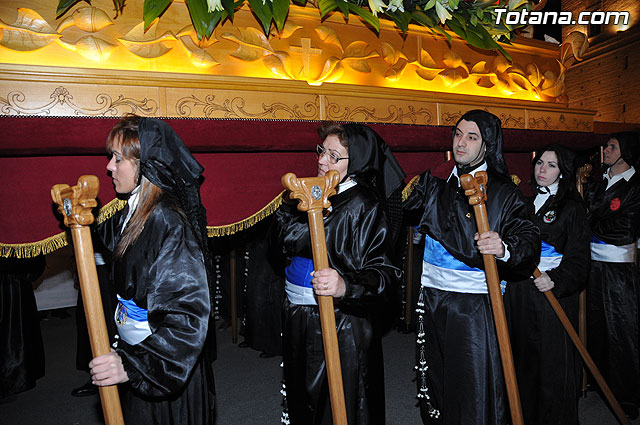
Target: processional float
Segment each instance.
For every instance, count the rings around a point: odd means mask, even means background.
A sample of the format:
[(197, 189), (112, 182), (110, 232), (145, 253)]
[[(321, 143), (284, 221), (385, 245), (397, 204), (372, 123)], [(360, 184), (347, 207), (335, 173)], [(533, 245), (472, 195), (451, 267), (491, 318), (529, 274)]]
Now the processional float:
[[(322, 211), (330, 206), (329, 197), (336, 193), (335, 188), (339, 181), (339, 173), (331, 169), (325, 176), (302, 178), (298, 178), (292, 173), (285, 174), (281, 180), (284, 187), (290, 191), (290, 198), (299, 199), (298, 210), (307, 212), (308, 216), (314, 267), (316, 271), (329, 267)], [(333, 425), (347, 425), (346, 411), (337, 336), (333, 297), (318, 295), (318, 301), (325, 358), (333, 421)]]
[[(70, 226), (75, 255), (81, 292), (93, 357), (106, 354), (110, 351), (109, 341), (99, 287), (90, 228), (88, 227), (95, 221), (91, 211), (97, 204), (96, 198), (99, 190), (99, 181), (97, 177), (92, 175), (84, 175), (79, 178), (76, 186), (71, 187), (66, 184), (57, 184), (52, 187), (51, 192), (52, 199), (58, 206), (58, 211), (63, 214), (65, 226)], [(106, 425), (124, 425), (117, 384), (112, 386), (99, 386), (99, 392)]]
[[(485, 268), (500, 350), (511, 410), (513, 425), (523, 425), (523, 420), (508, 332), (500, 288), (495, 256), (483, 254)], [(544, 294), (588, 368), (591, 372), (613, 410), (619, 422), (623, 425), (630, 425), (629, 421), (589, 354), (566, 314), (555, 296), (551, 291), (545, 291)], [(474, 176), (467, 174), (460, 177), (461, 185), (469, 199), (469, 204), (473, 206), (479, 234), (490, 230), (485, 203), (488, 177), (486, 171), (479, 171)], [(541, 272), (536, 268), (532, 275), (536, 278), (540, 276)]]

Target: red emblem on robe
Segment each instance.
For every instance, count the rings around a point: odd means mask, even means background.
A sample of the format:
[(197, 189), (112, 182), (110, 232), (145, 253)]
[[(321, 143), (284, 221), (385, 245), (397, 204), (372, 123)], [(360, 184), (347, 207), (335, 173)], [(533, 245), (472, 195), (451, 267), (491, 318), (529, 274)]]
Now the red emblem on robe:
[(615, 198), (611, 200), (610, 207), (611, 211), (616, 211), (620, 208), (621, 202), (620, 198)]

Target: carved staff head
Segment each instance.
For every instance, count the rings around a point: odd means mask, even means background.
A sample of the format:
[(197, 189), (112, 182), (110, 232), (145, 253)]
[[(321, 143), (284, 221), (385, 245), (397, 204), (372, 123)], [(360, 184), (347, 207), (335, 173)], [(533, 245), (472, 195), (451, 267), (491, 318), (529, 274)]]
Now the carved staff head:
[(339, 172), (334, 170), (330, 170), (324, 176), (301, 178), (297, 178), (294, 173), (287, 173), (281, 179), (283, 186), (290, 191), (290, 197), (299, 200), (298, 207), (299, 211), (321, 210), (329, 207), (330, 205), (328, 198), (336, 193), (336, 187), (339, 182), (340, 176)]
[(469, 174), (465, 174), (460, 177), (461, 186), (465, 190), (465, 194), (469, 199), (469, 204), (473, 206), (484, 203), (486, 200), (486, 185), (488, 181), (488, 176), (486, 171), (479, 171), (475, 173), (475, 177)]
[(66, 226), (71, 227), (87, 226), (93, 223), (94, 217), (91, 211), (97, 204), (96, 197), (99, 191), (99, 181), (97, 177), (93, 175), (84, 175), (79, 178), (76, 186), (71, 187), (66, 184), (57, 184), (52, 187), (51, 194), (53, 200), (58, 206), (58, 211), (63, 215)]

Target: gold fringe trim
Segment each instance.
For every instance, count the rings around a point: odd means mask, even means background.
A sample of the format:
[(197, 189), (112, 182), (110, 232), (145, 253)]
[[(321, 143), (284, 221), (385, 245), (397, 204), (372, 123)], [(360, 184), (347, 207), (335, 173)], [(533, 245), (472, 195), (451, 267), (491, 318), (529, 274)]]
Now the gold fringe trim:
[(100, 224), (113, 216), (117, 212), (121, 210), (126, 206), (127, 202), (126, 200), (122, 200), (115, 198), (100, 209), (98, 215), (96, 219), (96, 223)]
[(10, 257), (21, 258), (32, 258), (42, 254), (45, 255), (50, 253), (69, 244), (66, 233), (62, 232), (60, 233), (37, 242), (18, 244), (6, 244), (0, 243), (0, 256), (6, 258)]
[[(69, 241), (65, 232), (60, 233), (43, 240), (29, 243), (15, 244), (8, 244), (0, 243), (0, 257), (9, 258), (7, 257), (22, 258), (32, 258), (41, 255), (46, 255), (56, 250), (69, 245)], [(118, 211), (124, 208), (127, 202), (116, 198), (111, 201), (101, 208), (96, 219), (96, 223), (101, 223), (110, 218)]]
[(511, 177), (513, 183), (517, 186), (521, 183), (521, 179), (515, 174), (512, 174)]
[[(31, 258), (41, 254), (45, 255), (50, 253), (69, 244), (66, 233), (63, 232), (40, 241), (21, 244), (8, 244), (0, 243), (0, 256), (4, 257), (27, 258)], [(264, 207), (249, 217), (239, 221), (227, 225), (217, 226), (207, 226), (208, 237), (218, 237), (231, 235), (244, 230), (248, 229), (272, 214), (279, 208), (282, 203), (282, 198), (284, 191), (278, 195)], [(115, 198), (111, 201), (101, 208), (96, 219), (96, 223), (101, 223), (110, 218), (118, 211), (124, 208), (126, 201)], [(418, 181), (419, 176), (415, 176), (406, 186), (402, 192), (402, 200), (405, 201), (413, 190)]]
[(402, 199), (403, 203), (407, 199), (414, 189), (418, 182), (420, 176), (416, 174), (410, 181), (403, 190), (402, 193)]
[(283, 191), (273, 199), (273, 200), (260, 210), (251, 216), (240, 221), (226, 225), (218, 226), (207, 226), (208, 233), (208, 237), (217, 237), (231, 235), (235, 233), (249, 228), (256, 224), (276, 211), (282, 203), (282, 199)]

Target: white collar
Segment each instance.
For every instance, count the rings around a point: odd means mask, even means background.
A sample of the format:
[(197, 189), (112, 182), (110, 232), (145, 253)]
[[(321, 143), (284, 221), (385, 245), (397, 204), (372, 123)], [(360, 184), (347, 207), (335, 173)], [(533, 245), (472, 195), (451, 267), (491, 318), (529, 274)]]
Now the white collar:
[[(609, 177), (609, 169), (607, 169), (602, 176), (608, 180), (619, 180), (620, 178), (624, 178), (628, 182), (635, 173), (635, 169), (632, 165), (630, 168), (625, 171), (621, 173), (616, 174), (611, 177)], [(619, 176), (621, 176), (619, 178), (615, 178)]]
[(132, 191), (127, 201), (129, 208), (121, 229), (121, 233), (128, 223), (136, 209), (139, 202), (140, 194), (140, 185), (137, 185)]
[[(453, 169), (448, 179), (446, 180), (448, 181), (450, 180), (451, 176), (455, 176), (457, 178), (458, 182), (458, 186), (460, 187), (460, 180), (458, 174), (458, 170), (456, 165), (454, 165)], [(486, 161), (483, 161), (483, 163), (475, 169), (473, 171), (474, 176), (479, 171), (487, 171), (487, 165)]]
[(337, 188), (337, 194), (341, 193), (347, 190), (356, 185), (357, 185), (357, 183), (352, 177), (351, 179), (339, 184)]

